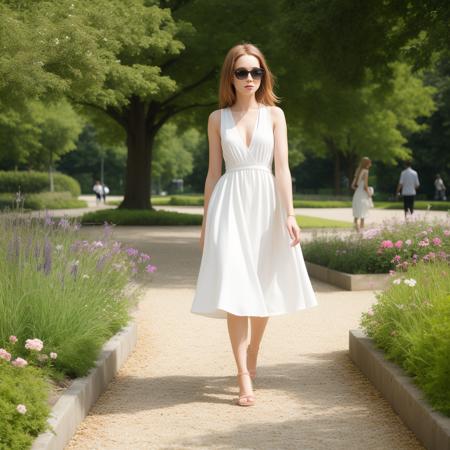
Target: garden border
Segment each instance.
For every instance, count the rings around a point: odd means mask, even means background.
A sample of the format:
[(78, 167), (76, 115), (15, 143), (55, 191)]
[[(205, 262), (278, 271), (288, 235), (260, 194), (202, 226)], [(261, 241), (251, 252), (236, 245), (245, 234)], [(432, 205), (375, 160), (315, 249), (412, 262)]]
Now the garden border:
[(350, 291), (373, 290), (384, 290), (388, 285), (390, 276), (387, 274), (350, 274), (331, 269), (311, 262), (305, 261), (306, 266), (309, 276), (319, 280)]
[(349, 330), (349, 351), (351, 359), (356, 365), (378, 389), (406, 425), (410, 428), (425, 447), (430, 450), (450, 450), (450, 419), (442, 414), (433, 410), (425, 399), (423, 394), (413, 382), (399, 366), (385, 359), (383, 352), (375, 347), (372, 341), (362, 330)]
[(103, 346), (99, 357), (94, 366), (85, 377), (75, 379), (74, 381), (53, 406), (48, 422), (54, 431), (48, 431), (39, 435), (32, 445), (32, 450), (59, 450), (65, 447), (75, 433), (78, 427), (100, 395), (105, 391), (108, 385), (134, 349), (137, 339), (137, 323), (133, 318), (128, 324), (106, 342)]

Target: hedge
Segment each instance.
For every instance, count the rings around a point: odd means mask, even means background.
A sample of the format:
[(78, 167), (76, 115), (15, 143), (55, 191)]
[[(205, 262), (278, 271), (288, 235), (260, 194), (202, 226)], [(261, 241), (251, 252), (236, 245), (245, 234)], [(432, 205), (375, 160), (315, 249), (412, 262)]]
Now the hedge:
[[(0, 171), (0, 192), (7, 193), (20, 191), (25, 194), (45, 192), (49, 190), (49, 178), (48, 173), (44, 172), (28, 171)], [(56, 192), (70, 192), (72, 196), (77, 197), (81, 194), (80, 184), (73, 178), (67, 175), (56, 172), (54, 174), (54, 188)]]

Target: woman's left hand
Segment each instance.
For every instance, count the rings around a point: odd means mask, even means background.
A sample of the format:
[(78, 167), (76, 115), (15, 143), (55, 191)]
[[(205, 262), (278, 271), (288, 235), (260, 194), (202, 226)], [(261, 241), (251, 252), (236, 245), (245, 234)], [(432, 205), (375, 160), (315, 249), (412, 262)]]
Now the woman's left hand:
[(296, 220), (297, 219), (293, 216), (288, 216), (287, 218), (286, 225), (290, 236), (292, 240), (290, 246), (292, 247), (300, 243), (300, 236), (301, 232)]

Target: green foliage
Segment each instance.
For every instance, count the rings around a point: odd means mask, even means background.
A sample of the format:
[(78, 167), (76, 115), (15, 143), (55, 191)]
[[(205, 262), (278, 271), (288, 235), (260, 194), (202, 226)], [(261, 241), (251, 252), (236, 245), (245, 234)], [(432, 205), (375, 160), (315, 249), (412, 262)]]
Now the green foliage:
[(190, 214), (167, 211), (141, 210), (109, 209), (84, 214), (82, 218), (82, 223), (86, 225), (97, 224), (102, 224), (106, 222), (118, 225), (169, 225), (201, 225), (202, 221), (202, 214)]
[(450, 417), (450, 342), (450, 282), (448, 261), (438, 263), (420, 263), (408, 271), (407, 277), (396, 277), (393, 284), (384, 292), (377, 296), (377, 302), (369, 312), (363, 314), (361, 321), (362, 326), (378, 347), (384, 351), (387, 358), (399, 364), (414, 380), (423, 391), (433, 407)]
[(320, 218), (311, 216), (296, 216), (297, 222), (301, 229), (310, 229), (327, 228), (331, 229), (340, 228), (350, 228), (352, 224), (349, 222)]
[(200, 142), (200, 133), (194, 129), (188, 129), (183, 132), (179, 132), (176, 125), (169, 123), (162, 127), (156, 137), (152, 167), (152, 173), (153, 177), (157, 182), (160, 188), (165, 189), (172, 179), (177, 178), (182, 178), (190, 174), (193, 168), (193, 155)]
[[(47, 401), (48, 387), (41, 370), (34, 367), (15, 367), (5, 360), (0, 358), (0, 450), (22, 450), (30, 448), (37, 435), (46, 430), (48, 426), (46, 421), (50, 411)], [(21, 414), (15, 409), (19, 404), (24, 405), (27, 410), (25, 414)]]
[(78, 225), (63, 219), (56, 222), (49, 216), (45, 216), (45, 221), (20, 214), (6, 215), (0, 213), (0, 262), (2, 269), (0, 273), (0, 346), (4, 345), (10, 335), (15, 335), (19, 340), (17, 344), (18, 356), (28, 357), (23, 345), (28, 338), (42, 339), (46, 350), (56, 352), (55, 369), (70, 376), (84, 376), (93, 365), (104, 342), (129, 321), (128, 311), (135, 299), (135, 291), (129, 284), (133, 274), (143, 262), (143, 255), (131, 256), (117, 243), (112, 241), (110, 227), (105, 228), (104, 236), (98, 235), (99, 240), (91, 242), (80, 239)]
[(45, 193), (33, 194), (28, 194), (22, 197), (22, 201), (17, 204), (17, 198), (16, 194), (0, 193), (0, 210), (7, 209), (13, 210), (18, 207), (22, 207), (26, 210), (62, 209), (82, 208), (87, 207), (87, 203), (83, 200), (76, 199), (68, 192), (43, 192)]
[(427, 222), (426, 220), (405, 223), (386, 222), (383, 226), (367, 230), (362, 234), (354, 234), (343, 237), (336, 235), (317, 236), (303, 244), (303, 254), (307, 261), (340, 271), (353, 274), (386, 273), (395, 269), (405, 271), (420, 260), (429, 260), (444, 259), (450, 255), (450, 223), (446, 221)]
[[(8, 193), (13, 192), (20, 192), (25, 195), (32, 193), (44, 192), (49, 190), (49, 179), (47, 173), (31, 171), (0, 171), (0, 192)], [(78, 197), (80, 194), (80, 187), (77, 181), (66, 175), (58, 173), (54, 173), (54, 183), (56, 192), (70, 192), (74, 197)]]
[(64, 154), (74, 149), (76, 140), (81, 131), (81, 119), (66, 100), (59, 101), (45, 104), (37, 101), (30, 102), (20, 111), (9, 109), (0, 113), (0, 165), (6, 168), (13, 168), (19, 165), (23, 165), (30, 169), (46, 170), (50, 167)]

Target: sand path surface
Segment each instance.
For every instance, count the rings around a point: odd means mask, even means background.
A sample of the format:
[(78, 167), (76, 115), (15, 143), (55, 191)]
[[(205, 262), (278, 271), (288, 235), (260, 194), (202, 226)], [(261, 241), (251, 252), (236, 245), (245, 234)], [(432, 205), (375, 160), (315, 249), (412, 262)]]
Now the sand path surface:
[[(394, 450), (422, 448), (414, 437), (376, 390), (350, 361), (348, 354), (348, 330), (358, 327), (361, 312), (366, 311), (375, 298), (372, 292), (346, 292), (319, 282), (314, 282), (320, 306), (289, 315), (270, 318), (261, 348), (256, 386), (257, 405), (249, 408), (236, 407), (232, 402), (238, 393), (234, 364), (230, 348), (225, 320), (206, 318), (189, 313), (200, 259), (197, 237), (200, 229), (196, 227), (116, 227), (115, 237), (148, 252), (158, 267), (152, 282), (148, 284), (136, 315), (139, 330), (136, 349), (81, 425), (67, 449), (298, 449), (390, 449)], [(94, 228), (85, 233), (95, 233)]]

